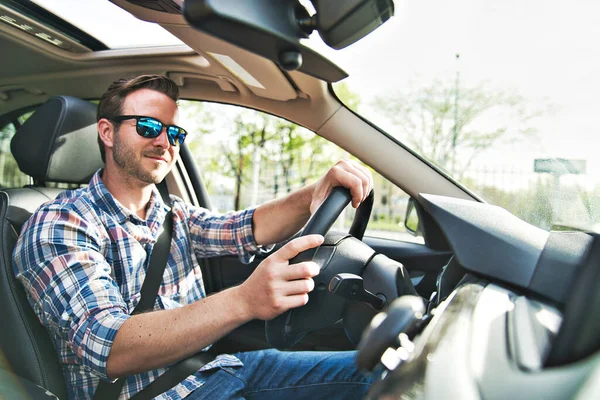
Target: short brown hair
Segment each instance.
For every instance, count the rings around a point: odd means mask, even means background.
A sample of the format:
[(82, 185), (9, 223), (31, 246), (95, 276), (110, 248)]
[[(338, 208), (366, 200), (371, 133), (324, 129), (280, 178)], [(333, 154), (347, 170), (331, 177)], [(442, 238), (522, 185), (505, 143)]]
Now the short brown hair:
[[(121, 79), (112, 83), (107, 90), (101, 97), (97, 109), (97, 121), (103, 118), (109, 119), (122, 114), (122, 107), (126, 96), (135, 91), (142, 89), (151, 89), (165, 94), (176, 102), (179, 98), (179, 89), (176, 83), (166, 77), (159, 75), (143, 75), (128, 79)], [(103, 162), (106, 162), (104, 144), (98, 135), (98, 142)], [(113, 123), (117, 130), (119, 123)]]

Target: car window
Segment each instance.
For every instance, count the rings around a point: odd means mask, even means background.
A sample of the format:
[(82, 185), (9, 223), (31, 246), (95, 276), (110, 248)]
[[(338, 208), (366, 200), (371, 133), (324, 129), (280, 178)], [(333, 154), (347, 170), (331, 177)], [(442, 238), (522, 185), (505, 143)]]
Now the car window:
[(31, 111), (20, 116), (13, 121), (0, 128), (0, 187), (21, 187), (31, 183), (30, 177), (22, 172), (20, 170), (16, 161), (12, 155), (10, 148), (10, 142), (16, 131), (22, 124), (32, 113)]
[[(221, 211), (241, 209), (283, 196), (292, 191), (317, 180), (338, 160), (353, 158), (347, 152), (309, 130), (283, 119), (254, 110), (230, 105), (192, 101), (180, 101), (181, 123), (190, 133), (186, 142), (195, 158), (214, 207)], [(409, 196), (373, 170), (374, 178), (374, 206), (365, 235), (423, 243), (422, 237), (408, 234), (404, 222)], [(336, 223), (335, 229), (348, 230), (355, 212), (348, 206)]]
[[(10, 122), (4, 125), (0, 130), (0, 187), (4, 188), (17, 187), (22, 187), (33, 183), (33, 179), (28, 175), (22, 172), (19, 168), (18, 164), (12, 154), (10, 147), (11, 141), (16, 132), (34, 112), (30, 110), (21, 114)], [(84, 185), (70, 183), (54, 182), (45, 182), (44, 186), (66, 189), (73, 189)]]

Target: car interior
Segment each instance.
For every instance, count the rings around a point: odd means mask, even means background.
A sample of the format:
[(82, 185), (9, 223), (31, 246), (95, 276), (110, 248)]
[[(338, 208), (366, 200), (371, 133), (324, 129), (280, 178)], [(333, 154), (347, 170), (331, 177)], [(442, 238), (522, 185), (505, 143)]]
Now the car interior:
[[(599, 309), (600, 239), (594, 232), (569, 231), (549, 232), (529, 224), (501, 207), (489, 204), (433, 164), (344, 104), (331, 86), (348, 75), (341, 67), (300, 42), (310, 25), (331, 48), (341, 48), (370, 34), (394, 15), (394, 1), (344, 0), (335, 12), (327, 1), (310, 0), (321, 20), (313, 27), (304, 3), (295, 0), (277, 1), (112, 0), (104, 2), (136, 19), (160, 26), (182, 42), (178, 45), (113, 49), (40, 5), (37, 1), (0, 0), (0, 128), (7, 138), (10, 153), (25, 181), (10, 185), (0, 182), (0, 317), (0, 397), (18, 399), (69, 398), (53, 342), (31, 308), (24, 289), (14, 276), (11, 255), (22, 225), (41, 204), (55, 198), (63, 189), (83, 186), (103, 164), (97, 144), (96, 103), (110, 83), (125, 76), (160, 73), (178, 83), (182, 99), (238, 106), (272, 115), (301, 126), (338, 147), (376, 172), (387, 184), (407, 194), (406, 219), (417, 218), (419, 227), (409, 232), (420, 241), (374, 237), (369, 232), (372, 199), (357, 210), (351, 228), (338, 229), (335, 221), (349, 203), (348, 192), (335, 191), (301, 232), (326, 234), (325, 244), (306, 258), (317, 260), (322, 269), (307, 305), (269, 321), (250, 321), (213, 345), (222, 353), (275, 347), (288, 350), (358, 350), (357, 368), (376, 378), (366, 398), (556, 399), (600, 397), (600, 324), (594, 316)], [(196, 149), (184, 144), (175, 167), (166, 179), (169, 192), (197, 206), (214, 209), (206, 174), (194, 159)], [(233, 256), (206, 258), (201, 265), (208, 294), (242, 283), (265, 256), (259, 257), (246, 266)]]

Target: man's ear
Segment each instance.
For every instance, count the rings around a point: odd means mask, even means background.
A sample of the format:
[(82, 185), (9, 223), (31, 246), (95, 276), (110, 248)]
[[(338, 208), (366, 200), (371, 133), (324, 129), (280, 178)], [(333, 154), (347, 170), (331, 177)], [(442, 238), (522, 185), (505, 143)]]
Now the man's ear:
[(102, 118), (97, 122), (97, 126), (98, 132), (100, 138), (104, 144), (105, 148), (109, 148), (112, 150), (114, 143), (114, 127), (112, 123), (106, 119)]

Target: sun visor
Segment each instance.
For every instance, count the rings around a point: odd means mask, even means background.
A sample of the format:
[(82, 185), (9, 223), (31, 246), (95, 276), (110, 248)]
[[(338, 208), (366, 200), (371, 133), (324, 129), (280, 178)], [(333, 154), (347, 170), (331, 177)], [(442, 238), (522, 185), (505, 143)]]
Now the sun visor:
[[(204, 79), (212, 81), (220, 86), (222, 90), (231, 91), (230, 82), (240, 92), (247, 90), (259, 97), (281, 101), (291, 100), (297, 98), (297, 93), (289, 80), (275, 63), (263, 57), (193, 28), (187, 23), (182, 15), (176, 12), (172, 13), (157, 9), (147, 7), (150, 2), (142, 4), (134, 4), (125, 0), (111, 0), (116, 4), (125, 9), (138, 18), (143, 20), (157, 23), (208, 60), (209, 65), (199, 65), (200, 69), (194, 74), (194, 78)], [(187, 76), (177, 76), (177, 78), (184, 78)]]
[(297, 98), (297, 93), (278, 67), (272, 62), (260, 57), (244, 57), (244, 66), (237, 62), (235, 58), (220, 52), (208, 52), (208, 56), (210, 56), (226, 69), (236, 78), (243, 83), (252, 92), (257, 96), (264, 97), (276, 100), (290, 100)]
[(223, 78), (228, 77), (227, 81), (234, 82), (236, 86), (241, 86), (258, 96), (274, 100), (285, 101), (297, 98), (297, 92), (279, 67), (267, 59), (186, 26), (168, 26), (169, 30), (206, 58), (210, 65), (205, 67), (203, 73)]

